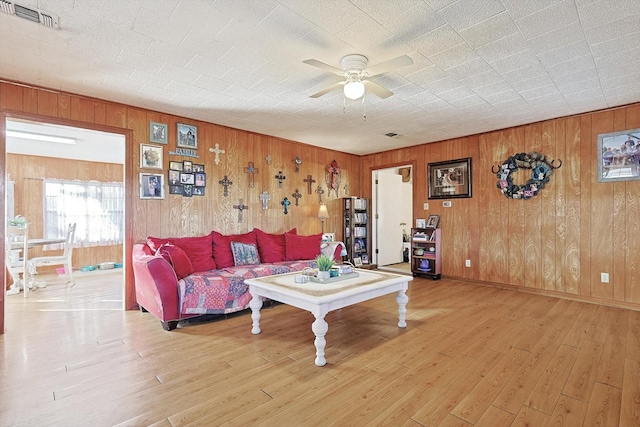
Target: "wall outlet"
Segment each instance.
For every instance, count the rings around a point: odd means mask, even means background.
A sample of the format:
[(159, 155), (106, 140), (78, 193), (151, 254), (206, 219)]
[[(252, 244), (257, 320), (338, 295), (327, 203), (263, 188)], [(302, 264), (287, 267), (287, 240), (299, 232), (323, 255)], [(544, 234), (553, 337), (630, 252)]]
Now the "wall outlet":
[(429, 210), (429, 203), (425, 203), (423, 204), (423, 208), (426, 212), (426, 210)]
[(601, 283), (609, 283), (609, 273), (602, 272), (601, 275)]
[(448, 208), (452, 206), (452, 202), (450, 201), (444, 201), (442, 204), (442, 206)]
[(471, 267), (471, 260), (467, 259), (466, 261), (465, 259), (465, 267)]

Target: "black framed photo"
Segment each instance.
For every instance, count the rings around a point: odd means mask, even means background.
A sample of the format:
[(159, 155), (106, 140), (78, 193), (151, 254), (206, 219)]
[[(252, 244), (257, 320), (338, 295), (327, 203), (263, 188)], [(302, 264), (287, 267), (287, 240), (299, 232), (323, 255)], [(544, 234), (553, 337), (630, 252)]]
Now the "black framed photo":
[(193, 193), (193, 185), (183, 185), (182, 188), (182, 195), (185, 197), (192, 197)]
[(426, 227), (424, 228), (437, 228), (439, 222), (440, 216), (438, 215), (429, 215), (426, 222)]
[(193, 171), (193, 162), (191, 161), (183, 161), (182, 164), (182, 168), (181, 170), (186, 173), (192, 173)]
[(169, 163), (169, 169), (178, 171), (182, 171), (183, 169), (183, 162), (171, 161)]
[(432, 163), (428, 163), (428, 199), (469, 198), (472, 196), (472, 178), (471, 157), (461, 159)]
[(203, 164), (193, 164), (193, 172), (203, 172), (205, 171), (204, 166)]
[(197, 126), (180, 123), (177, 123), (177, 147), (181, 148), (185, 148), (197, 150), (198, 146)]
[(200, 187), (194, 186), (192, 192), (193, 195), (196, 196), (204, 196), (205, 194), (205, 189), (204, 187)]
[(180, 171), (174, 170), (169, 170), (168, 173), (168, 184), (171, 186), (175, 185), (179, 185), (181, 184), (180, 179)]
[(194, 185), (197, 187), (206, 187), (206, 174), (201, 172), (197, 172), (193, 175), (195, 175), (195, 180)]
[(598, 182), (611, 182), (635, 180), (640, 180), (640, 128), (604, 134), (599, 134), (597, 142), (598, 146), (597, 154), (598, 170)]
[(158, 123), (154, 122), (150, 122), (150, 142), (161, 144), (168, 144), (168, 128), (167, 124)]
[(178, 195), (182, 195), (182, 185), (169, 185), (169, 194)]
[(195, 182), (195, 175), (191, 173), (186, 173), (182, 172), (181, 174), (180, 172), (180, 183), (184, 185), (193, 185)]

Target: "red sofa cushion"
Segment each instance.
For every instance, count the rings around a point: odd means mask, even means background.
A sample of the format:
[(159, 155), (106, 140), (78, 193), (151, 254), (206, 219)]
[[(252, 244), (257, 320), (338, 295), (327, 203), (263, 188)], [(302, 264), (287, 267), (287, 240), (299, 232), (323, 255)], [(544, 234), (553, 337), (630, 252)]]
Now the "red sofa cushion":
[(307, 260), (315, 259), (320, 253), (320, 246), (322, 238), (322, 233), (308, 236), (301, 236), (285, 233), (286, 255), (286, 261)]
[(168, 243), (160, 246), (155, 254), (161, 256), (167, 260), (173, 267), (177, 277), (179, 280), (189, 275), (194, 272), (192, 264), (189, 258), (183, 249), (173, 244)]
[(234, 266), (234, 259), (231, 247), (231, 242), (238, 242), (248, 244), (253, 244), (257, 246), (256, 234), (252, 231), (243, 234), (227, 235), (223, 235), (218, 232), (214, 231), (211, 233), (213, 240), (213, 256), (218, 269), (220, 269)]
[(176, 238), (163, 238), (147, 237), (147, 243), (154, 253), (164, 244), (170, 243), (182, 249), (191, 261), (194, 272), (213, 270), (217, 268), (216, 263), (213, 258), (213, 243), (211, 233), (205, 236)]
[[(257, 228), (254, 228), (255, 235), (257, 240), (260, 259), (262, 263), (271, 263), (285, 261), (286, 254), (285, 247), (286, 249), (285, 234), (273, 234), (267, 233)], [(286, 233), (296, 235), (298, 229), (294, 228)]]

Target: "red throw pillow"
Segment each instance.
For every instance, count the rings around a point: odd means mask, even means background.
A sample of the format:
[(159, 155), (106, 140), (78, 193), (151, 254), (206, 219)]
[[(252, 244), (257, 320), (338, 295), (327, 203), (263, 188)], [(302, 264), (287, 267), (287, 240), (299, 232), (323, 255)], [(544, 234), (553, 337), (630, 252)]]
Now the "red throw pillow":
[(186, 254), (192, 263), (193, 271), (197, 272), (204, 271), (213, 270), (217, 268), (216, 264), (213, 258), (213, 243), (211, 233), (205, 236), (177, 238), (161, 238), (147, 237), (147, 243), (154, 252), (163, 244), (170, 243), (181, 248)]
[[(271, 263), (285, 261), (285, 257), (286, 253), (285, 249), (286, 245), (285, 238), (285, 234), (273, 234), (267, 233), (257, 228), (254, 228), (254, 232), (256, 236), (258, 247), (259, 256), (262, 263)], [(286, 233), (297, 235), (297, 229), (294, 228)]]
[(237, 242), (257, 245), (256, 234), (252, 231), (243, 234), (229, 235), (223, 235), (218, 232), (214, 231), (211, 233), (213, 240), (213, 255), (216, 265), (220, 269), (234, 266), (234, 260), (230, 242)]
[(156, 255), (160, 255), (172, 265), (177, 277), (179, 280), (189, 275), (193, 272), (193, 267), (191, 262), (184, 250), (179, 247), (169, 243), (160, 246), (156, 252)]
[(320, 253), (320, 246), (322, 238), (322, 233), (316, 235), (302, 236), (287, 233), (285, 234), (286, 254), (286, 261), (307, 260), (315, 259)]

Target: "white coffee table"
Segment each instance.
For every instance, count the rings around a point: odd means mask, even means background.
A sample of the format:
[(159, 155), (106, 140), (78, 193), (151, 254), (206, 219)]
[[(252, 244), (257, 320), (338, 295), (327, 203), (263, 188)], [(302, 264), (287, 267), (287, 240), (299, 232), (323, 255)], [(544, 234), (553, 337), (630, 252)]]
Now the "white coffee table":
[(323, 284), (311, 282), (305, 283), (295, 283), (295, 276), (300, 273), (291, 273), (244, 280), (250, 287), (252, 298), (250, 305), (252, 312), (252, 334), (260, 334), (260, 312), (263, 302), (263, 298), (268, 298), (309, 311), (315, 316), (315, 320), (312, 324), (312, 330), (315, 335), (316, 358), (314, 363), (318, 366), (324, 366), (326, 362), (324, 350), (326, 345), (325, 336), (328, 330), (328, 325), (324, 318), (328, 312), (385, 295), (397, 292), (396, 300), (398, 305), (399, 320), (398, 326), (402, 328), (406, 327), (406, 306), (408, 298), (405, 292), (412, 277), (384, 272), (364, 270), (358, 269), (359, 277), (353, 278), (331, 283)]

